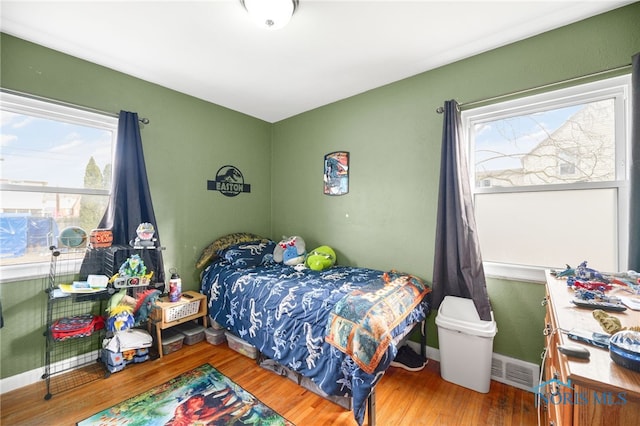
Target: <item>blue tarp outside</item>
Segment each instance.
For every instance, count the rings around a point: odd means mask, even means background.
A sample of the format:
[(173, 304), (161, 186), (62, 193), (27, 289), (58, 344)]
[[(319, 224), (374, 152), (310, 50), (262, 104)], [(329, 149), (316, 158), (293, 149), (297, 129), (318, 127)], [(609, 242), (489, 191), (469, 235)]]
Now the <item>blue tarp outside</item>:
[(48, 249), (51, 244), (56, 241), (59, 233), (57, 223), (53, 218), (29, 217), (27, 236), (27, 244), (29, 248), (42, 247)]
[(58, 233), (58, 226), (53, 218), (47, 218), (16, 214), (0, 214), (0, 258), (12, 258), (24, 256), (27, 252), (27, 248), (36, 248), (41, 247), (48, 249), (51, 241), (56, 241)]
[(0, 218), (0, 256), (3, 258), (10, 258), (23, 256), (26, 254), (27, 242), (27, 228), (28, 220), (26, 216), (21, 217), (11, 216), (6, 216), (2, 215)]

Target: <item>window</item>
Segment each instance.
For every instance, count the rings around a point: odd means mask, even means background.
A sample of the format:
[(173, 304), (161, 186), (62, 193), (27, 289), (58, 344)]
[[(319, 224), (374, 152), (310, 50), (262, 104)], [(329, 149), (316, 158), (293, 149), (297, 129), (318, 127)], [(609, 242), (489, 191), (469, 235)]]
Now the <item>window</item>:
[(544, 268), (560, 268), (567, 264), (574, 266), (585, 260), (592, 268), (612, 272), (626, 270), (628, 216), (628, 168), (627, 164), (630, 108), (627, 97), (631, 85), (629, 76), (623, 76), (465, 111), (461, 114), (470, 145), (470, 170), (480, 245), (487, 274), (519, 279), (541, 279)]
[(49, 245), (59, 245), (57, 241), (61, 231), (70, 226), (80, 227), (88, 233), (97, 226), (106, 209), (111, 187), (112, 154), (117, 132), (117, 118), (14, 94), (2, 92), (0, 105), (2, 132), (0, 159), (2, 166), (0, 173), (0, 267), (3, 281), (35, 277), (46, 273), (50, 257)]

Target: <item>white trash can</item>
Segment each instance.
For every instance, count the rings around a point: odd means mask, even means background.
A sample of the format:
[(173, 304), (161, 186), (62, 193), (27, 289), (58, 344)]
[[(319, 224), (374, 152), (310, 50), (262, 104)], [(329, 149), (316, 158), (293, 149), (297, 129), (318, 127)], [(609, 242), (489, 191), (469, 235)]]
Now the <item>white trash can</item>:
[(446, 296), (439, 307), (435, 322), (438, 328), (441, 377), (445, 380), (476, 391), (482, 393), (489, 393), (493, 347), (493, 339), (498, 330), (492, 314), (492, 321), (485, 321), (481, 320), (474, 305), (473, 300), (452, 296)]

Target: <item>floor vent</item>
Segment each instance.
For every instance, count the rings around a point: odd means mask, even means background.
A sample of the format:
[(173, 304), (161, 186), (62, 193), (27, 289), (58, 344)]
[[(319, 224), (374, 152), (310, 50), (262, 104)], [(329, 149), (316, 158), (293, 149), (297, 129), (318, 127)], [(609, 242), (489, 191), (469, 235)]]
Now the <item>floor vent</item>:
[(492, 358), (491, 373), (491, 378), (494, 379), (503, 378), (504, 376), (504, 364), (502, 360), (495, 357), (495, 356)]
[(491, 379), (528, 391), (533, 392), (534, 386), (538, 384), (539, 366), (535, 364), (519, 360), (494, 353), (492, 358), (491, 373)]

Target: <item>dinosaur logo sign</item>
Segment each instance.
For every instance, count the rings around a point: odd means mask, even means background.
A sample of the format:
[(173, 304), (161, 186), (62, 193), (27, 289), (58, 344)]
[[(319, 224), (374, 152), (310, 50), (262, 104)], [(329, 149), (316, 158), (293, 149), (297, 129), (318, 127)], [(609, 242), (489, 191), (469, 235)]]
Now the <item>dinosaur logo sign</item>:
[(215, 180), (207, 180), (207, 189), (210, 190), (218, 191), (225, 196), (232, 197), (236, 196), (242, 192), (250, 193), (250, 185), (244, 183), (244, 179), (240, 170), (233, 166), (229, 165), (225, 165), (217, 171)]

